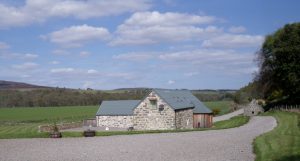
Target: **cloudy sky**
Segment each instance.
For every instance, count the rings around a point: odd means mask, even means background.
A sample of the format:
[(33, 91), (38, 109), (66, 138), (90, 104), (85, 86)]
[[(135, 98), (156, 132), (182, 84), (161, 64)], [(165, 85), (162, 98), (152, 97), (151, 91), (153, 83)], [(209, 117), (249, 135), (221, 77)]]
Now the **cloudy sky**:
[(111, 89), (125, 87), (187, 88), (192, 89), (237, 89), (247, 84), (253, 77), (253, 73), (258, 70), (255, 61), (255, 55), (264, 40), (264, 36), (273, 32), (287, 23), (300, 21), (300, 1), (294, 0), (253, 0), (249, 1), (231, 0), (126, 0), (31, 0), (20, 1), (0, 0), (0, 80), (16, 81), (42, 85), (77, 88)]

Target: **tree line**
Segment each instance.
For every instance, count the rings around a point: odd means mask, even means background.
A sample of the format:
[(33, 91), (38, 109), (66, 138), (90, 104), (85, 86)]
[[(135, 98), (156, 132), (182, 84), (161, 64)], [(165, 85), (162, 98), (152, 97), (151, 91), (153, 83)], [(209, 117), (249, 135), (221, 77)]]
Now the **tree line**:
[(74, 90), (58, 88), (56, 89), (42, 89), (25, 91), (13, 90), (0, 90), (0, 107), (39, 107), (62, 106), (76, 106), (95, 105), (99, 105), (102, 100), (117, 100), (136, 99), (140, 99), (144, 96), (147, 91), (140, 90), (136, 91), (127, 92), (119, 93), (113, 93), (98, 91), (78, 90)]
[(251, 83), (237, 91), (235, 95), (234, 101), (238, 103), (245, 103), (253, 98), (260, 99), (264, 99), (266, 103), (265, 109), (274, 108), (272, 107), (283, 105), (300, 105), (300, 23), (293, 23), (291, 24), (287, 24), (283, 27), (279, 29), (275, 32), (271, 34), (266, 36), (265, 40), (261, 48), (257, 53), (257, 60), (259, 68), (259, 72), (255, 76), (255, 77)]
[[(66, 106), (79, 106), (94, 105), (98, 105), (104, 100), (140, 100), (146, 96), (150, 89), (143, 89), (131, 90), (119, 92), (112, 92), (89, 90), (76, 90), (60, 88), (55, 88), (51, 89), (37, 89), (24, 91), (16, 90), (0, 90), (0, 107), (43, 107)], [(198, 93), (194, 95), (202, 101), (210, 101), (231, 100), (233, 96), (227, 93), (205, 94)]]

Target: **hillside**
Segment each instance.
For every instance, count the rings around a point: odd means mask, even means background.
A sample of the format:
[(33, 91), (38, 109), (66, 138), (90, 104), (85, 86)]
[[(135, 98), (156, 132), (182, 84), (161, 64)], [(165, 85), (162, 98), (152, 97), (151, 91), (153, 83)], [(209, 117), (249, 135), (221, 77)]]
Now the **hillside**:
[[(100, 101), (107, 100), (122, 100), (137, 99), (141, 99), (149, 92), (149, 88), (126, 88), (111, 90), (104, 90), (82, 89), (58, 88), (28, 84), (19, 82), (5, 81), (1, 80), (0, 83), (0, 108), (5, 107), (38, 107), (61, 106), (77, 106), (98, 105)], [(234, 90), (192, 90), (193, 94), (202, 101), (228, 101), (233, 100), (234, 96)]]
[(0, 80), (0, 90), (17, 90), (32, 89), (37, 89), (52, 88), (52, 87), (43, 86), (35, 85), (19, 82), (8, 81)]

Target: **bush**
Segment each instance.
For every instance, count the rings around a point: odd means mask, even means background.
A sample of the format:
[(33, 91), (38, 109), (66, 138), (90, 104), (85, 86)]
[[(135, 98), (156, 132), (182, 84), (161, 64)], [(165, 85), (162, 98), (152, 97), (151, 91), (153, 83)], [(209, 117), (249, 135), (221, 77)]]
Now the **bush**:
[(220, 109), (216, 108), (214, 108), (213, 110), (212, 108), (213, 116), (219, 115), (218, 114), (220, 113)]

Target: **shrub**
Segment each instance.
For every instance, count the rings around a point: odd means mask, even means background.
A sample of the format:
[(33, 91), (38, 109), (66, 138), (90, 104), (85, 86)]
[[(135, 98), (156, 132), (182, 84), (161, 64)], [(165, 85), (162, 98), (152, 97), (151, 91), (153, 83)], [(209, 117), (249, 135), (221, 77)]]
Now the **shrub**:
[(220, 109), (216, 108), (212, 109), (212, 111), (214, 116), (215, 116), (219, 114), (220, 113)]

